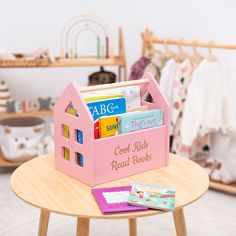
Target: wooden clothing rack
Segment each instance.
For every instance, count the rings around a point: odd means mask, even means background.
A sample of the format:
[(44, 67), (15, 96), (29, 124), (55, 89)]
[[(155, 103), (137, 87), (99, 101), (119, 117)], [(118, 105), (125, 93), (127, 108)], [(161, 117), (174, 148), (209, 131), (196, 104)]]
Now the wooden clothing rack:
[(224, 44), (218, 44), (213, 41), (206, 42), (192, 41), (186, 41), (182, 39), (178, 40), (168, 39), (160, 39), (154, 36), (154, 33), (148, 29), (146, 29), (141, 35), (143, 43), (142, 51), (142, 55), (144, 55), (149, 51), (150, 51), (154, 50), (154, 46), (155, 44), (172, 45), (180, 46), (199, 47), (206, 48), (225, 49), (236, 50), (236, 45)]
[[(175, 45), (179, 47), (184, 46), (195, 47), (208, 48), (209, 50), (213, 48), (218, 49), (225, 49), (236, 50), (236, 45), (224, 44), (220, 44), (216, 43), (213, 41), (206, 42), (190, 41), (181, 40), (165, 39), (160, 39), (156, 37), (155, 36), (153, 32), (148, 29), (145, 30), (145, 31), (141, 33), (142, 40), (143, 42), (142, 51), (142, 55), (144, 56), (148, 56), (152, 55), (155, 51), (155, 47), (154, 49), (155, 44), (170, 45)], [(210, 181), (210, 188), (213, 189), (224, 192), (232, 194), (236, 194), (236, 183), (230, 184), (226, 184), (219, 182), (214, 181)]]

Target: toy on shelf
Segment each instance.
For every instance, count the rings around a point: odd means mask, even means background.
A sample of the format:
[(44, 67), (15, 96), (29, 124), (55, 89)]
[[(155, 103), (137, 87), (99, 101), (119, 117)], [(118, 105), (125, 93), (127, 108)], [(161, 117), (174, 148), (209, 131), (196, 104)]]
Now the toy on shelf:
[(8, 101), (9, 102), (10, 102), (12, 98), (10, 91), (8, 87), (5, 82), (6, 81), (1, 80), (0, 83), (0, 112), (6, 112), (7, 108)]
[(41, 154), (39, 148), (39, 144), (44, 135), (44, 126), (45, 124), (43, 119), (35, 117), (27, 117), (21, 118), (12, 118), (4, 119), (0, 121), (0, 130), (1, 150), (4, 158), (9, 161), (13, 162), (17, 162), (25, 160), (36, 156)]
[(10, 53), (5, 50), (5, 49), (0, 51), (0, 67), (40, 67), (49, 66), (51, 62), (51, 61), (48, 50), (46, 49), (41, 48), (29, 53)]
[(93, 16), (87, 15), (83, 15), (74, 18), (66, 24), (63, 30), (61, 38), (61, 58), (78, 58), (79, 54), (77, 44), (79, 37), (84, 31), (89, 31), (95, 35), (96, 37), (97, 50), (96, 55), (97, 58), (113, 58), (114, 50), (113, 42), (110, 29), (99, 19)]
[(47, 97), (49, 98), (40, 98), (29, 100), (21, 101), (11, 100), (6, 102), (6, 107), (5, 111), (9, 113), (17, 113), (30, 112), (34, 112), (44, 110), (52, 110), (55, 103), (56, 98)]
[[(119, 69), (118, 74), (118, 81), (121, 81), (121, 70), (123, 69), (124, 76), (124, 80), (126, 80), (126, 62), (124, 48), (122, 29), (119, 27), (118, 44), (118, 55), (114, 55), (114, 45), (112, 37), (111, 30), (99, 19), (93, 16), (87, 15), (82, 15), (74, 18), (66, 24), (61, 34), (61, 50), (60, 57), (56, 58), (54, 63), (52, 63), (51, 67), (72, 66), (118, 66)], [(95, 35), (96, 41), (96, 51), (93, 56), (81, 55), (82, 53), (79, 51), (78, 46), (79, 40), (81, 36), (84, 32), (88, 32)]]
[[(124, 82), (114, 84), (91, 86), (78, 89), (74, 83), (70, 83), (56, 102), (54, 109), (54, 129), (55, 151), (55, 168), (91, 186), (138, 173), (156, 168), (168, 165), (169, 141), (169, 111), (168, 104), (162, 94), (156, 81), (151, 73), (146, 73), (141, 80)], [(108, 90), (114, 88), (122, 88), (127, 87), (137, 85), (140, 87), (141, 97), (148, 91), (151, 95), (154, 101), (151, 103), (142, 100), (140, 106), (147, 106), (149, 110), (156, 109), (162, 109), (164, 113), (164, 123), (162, 126), (150, 128), (101, 139), (94, 139), (94, 120), (84, 99), (82, 94), (86, 92), (91, 92), (101, 90)], [(71, 103), (76, 110), (78, 117), (67, 112), (67, 108)], [(65, 135), (65, 133), (65, 126), (67, 131)]]

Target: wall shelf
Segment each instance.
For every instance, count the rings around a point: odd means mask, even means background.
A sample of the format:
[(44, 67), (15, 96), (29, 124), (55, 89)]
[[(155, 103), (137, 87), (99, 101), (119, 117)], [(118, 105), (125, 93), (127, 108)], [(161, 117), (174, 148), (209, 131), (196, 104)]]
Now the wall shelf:
[(123, 64), (121, 59), (117, 56), (113, 57), (115, 58), (103, 58), (87, 57), (72, 59), (74, 58), (57, 58), (54, 62), (49, 65), (51, 67), (80, 67), (99, 66), (114, 66), (121, 65)]
[(230, 184), (225, 184), (220, 182), (210, 181), (210, 186), (209, 184), (210, 189), (211, 189), (215, 190), (220, 191), (231, 194), (236, 194), (236, 183)]
[[(64, 58), (63, 56), (55, 58), (55, 61), (37, 65), (28, 63), (23, 64), (19, 64), (15, 63), (4, 65), (4, 63), (0, 64), (0, 68), (10, 69), (25, 68), (25, 69), (30, 68), (35, 68), (39, 69), (44, 68), (49, 68), (78, 67), (107, 66), (118, 67), (118, 79), (119, 83), (122, 79), (123, 76), (123, 80), (126, 80), (126, 62), (124, 46), (122, 30), (123, 29), (119, 28), (118, 35), (118, 55), (113, 55), (108, 58), (87, 57), (69, 58)], [(0, 113), (0, 119), (7, 118), (25, 117), (34, 116), (51, 116), (53, 111), (45, 110), (33, 112), (13, 113)], [(24, 162), (18, 163), (14, 163), (4, 160), (0, 153), (0, 167), (18, 166)]]
[(1, 152), (0, 153), (0, 168), (3, 167), (16, 167), (24, 163), (25, 162), (11, 162), (4, 159)]
[(39, 116), (50, 116), (52, 115), (52, 111), (50, 110), (40, 110), (42, 111), (29, 112), (13, 113), (2, 112), (0, 113), (0, 117), (1, 119), (6, 118), (24, 117)]
[(112, 58), (101, 58), (91, 57), (71, 58), (56, 58), (54, 62), (50, 62), (48, 65), (42, 66), (33, 66), (35, 65), (29, 66), (13, 66), (15, 65), (9, 66), (1, 66), (0, 64), (0, 68), (6, 68), (4, 69), (15, 68), (42, 68), (61, 67), (83, 67), (102, 66), (123, 66), (123, 61), (119, 56), (115, 56)]

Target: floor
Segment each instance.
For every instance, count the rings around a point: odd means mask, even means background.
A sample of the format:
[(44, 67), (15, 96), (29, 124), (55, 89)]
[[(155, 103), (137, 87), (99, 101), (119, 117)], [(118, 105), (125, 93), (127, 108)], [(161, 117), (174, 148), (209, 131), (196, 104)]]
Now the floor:
[[(203, 197), (193, 204), (185, 208), (186, 222), (189, 236), (236, 236), (236, 196), (229, 195), (213, 191), (208, 191)], [(12, 192), (9, 185), (9, 181), (12, 169), (0, 169), (0, 236), (37, 236), (37, 231), (39, 214), (39, 210), (28, 205), (17, 198)], [(174, 225), (172, 219), (172, 215), (170, 213), (161, 215), (143, 218), (138, 220), (138, 235), (147, 236), (170, 236), (175, 235)], [(90, 235), (92, 236), (128, 236), (128, 224), (126, 220), (91, 220)], [(49, 225), (48, 236), (75, 236), (76, 221), (75, 218), (53, 214), (51, 217)]]

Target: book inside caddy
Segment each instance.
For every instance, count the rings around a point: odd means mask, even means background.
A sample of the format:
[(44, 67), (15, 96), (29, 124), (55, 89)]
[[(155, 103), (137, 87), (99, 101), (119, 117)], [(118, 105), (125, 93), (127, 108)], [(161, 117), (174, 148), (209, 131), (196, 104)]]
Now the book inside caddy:
[[(97, 91), (94, 93), (83, 93), (84, 99), (94, 120), (94, 139), (104, 138), (145, 129), (163, 125), (163, 111), (159, 109), (148, 110), (147, 106), (141, 106), (140, 86), (132, 86), (121, 89), (112, 89), (104, 91), (103, 90)], [(78, 116), (78, 113), (72, 104), (70, 104), (67, 109), (68, 113), (75, 116)], [(67, 133), (69, 132), (65, 131)]]

